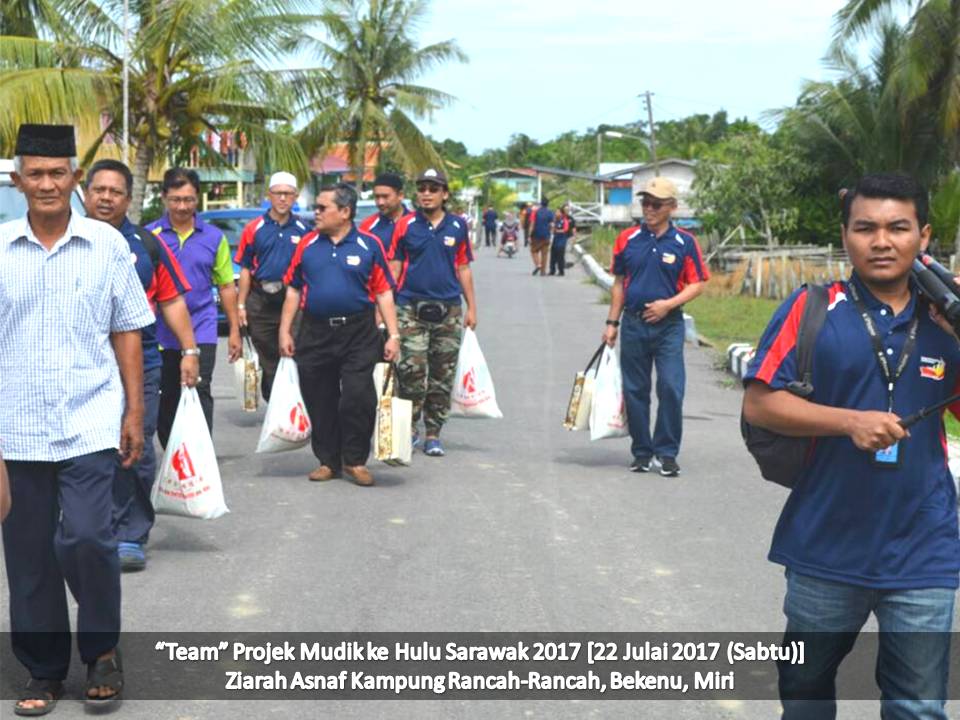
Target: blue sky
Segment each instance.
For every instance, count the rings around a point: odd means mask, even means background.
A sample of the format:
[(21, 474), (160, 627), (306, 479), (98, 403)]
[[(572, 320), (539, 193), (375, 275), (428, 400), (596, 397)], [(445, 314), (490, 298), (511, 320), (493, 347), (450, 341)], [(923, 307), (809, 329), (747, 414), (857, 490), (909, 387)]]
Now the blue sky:
[(641, 0), (434, 0), (430, 16), (419, 32), (422, 44), (455, 38), (471, 61), (434, 70), (422, 78), (423, 83), (454, 94), (459, 102), (436, 113), (425, 129), (437, 139), (452, 138), (463, 141), (472, 152), (505, 145), (513, 132), (521, 132), (544, 142), (567, 130), (583, 131), (602, 123), (616, 124), (637, 120), (644, 111), (638, 93), (652, 91), (655, 120), (674, 119), (698, 112), (711, 113), (724, 107), (733, 118), (744, 116), (760, 121), (763, 111), (793, 104), (804, 79), (822, 79), (830, 75), (821, 62), (833, 33), (833, 17), (844, 0), (673, 0), (657, 3)]

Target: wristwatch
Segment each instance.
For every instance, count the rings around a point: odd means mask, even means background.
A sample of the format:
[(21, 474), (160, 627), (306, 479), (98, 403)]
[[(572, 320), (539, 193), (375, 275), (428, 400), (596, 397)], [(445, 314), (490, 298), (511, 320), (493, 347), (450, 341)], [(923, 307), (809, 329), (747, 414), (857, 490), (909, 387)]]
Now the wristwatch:
[(619, 327), (621, 321), (617, 320), (613, 320), (609, 319), (607, 320), (606, 321), (606, 325), (614, 327)]
[(239, 303), (238, 302), (237, 307), (240, 310), (244, 310), (245, 308), (245, 304), (243, 303)]
[(395, 334), (394, 335), (390, 335), (388, 339), (391, 340), (395, 340), (399, 341), (401, 339), (400, 336), (401, 335)]
[(181, 356), (201, 356), (201, 350), (198, 346), (194, 348), (181, 349)]

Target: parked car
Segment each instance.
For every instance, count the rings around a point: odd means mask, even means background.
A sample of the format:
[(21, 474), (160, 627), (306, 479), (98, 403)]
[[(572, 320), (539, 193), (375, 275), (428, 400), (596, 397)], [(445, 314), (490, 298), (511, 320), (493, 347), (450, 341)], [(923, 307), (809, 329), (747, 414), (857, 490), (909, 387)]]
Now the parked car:
[[(11, 174), (14, 170), (14, 161), (10, 159), (0, 159), (0, 224), (24, 216), (27, 210), (26, 199), (13, 184)], [(71, 199), (71, 203), (73, 210), (81, 215), (85, 215), (82, 196), (78, 188)]]

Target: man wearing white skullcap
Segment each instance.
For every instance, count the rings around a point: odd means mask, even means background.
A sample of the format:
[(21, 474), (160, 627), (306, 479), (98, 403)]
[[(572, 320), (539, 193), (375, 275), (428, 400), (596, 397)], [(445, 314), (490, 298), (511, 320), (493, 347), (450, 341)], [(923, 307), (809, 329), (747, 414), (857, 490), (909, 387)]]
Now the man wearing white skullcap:
[(269, 211), (249, 223), (243, 230), (235, 260), (241, 267), (239, 282), (239, 316), (241, 326), (247, 328), (263, 369), (262, 392), (265, 399), (269, 399), (279, 359), (278, 337), (281, 311), (285, 294), (282, 279), (289, 266), (298, 243), (308, 231), (306, 225), (290, 212), (298, 193), (297, 178), (289, 172), (276, 172), (270, 178), (268, 188)]

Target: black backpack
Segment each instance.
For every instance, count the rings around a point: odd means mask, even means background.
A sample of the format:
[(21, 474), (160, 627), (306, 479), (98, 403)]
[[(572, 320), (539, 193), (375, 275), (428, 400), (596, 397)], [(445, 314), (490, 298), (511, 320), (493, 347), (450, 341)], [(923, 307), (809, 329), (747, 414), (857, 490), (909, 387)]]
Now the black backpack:
[(136, 233), (137, 237), (144, 246), (147, 251), (151, 261), (152, 267), (156, 270), (160, 263), (160, 251), (158, 245), (160, 241), (154, 234), (141, 226), (136, 226)]
[[(741, 413), (741, 433), (749, 451), (756, 461), (763, 477), (767, 480), (789, 488), (794, 486), (806, 461), (812, 446), (812, 438), (785, 436), (748, 423)], [(828, 287), (820, 285), (808, 285), (806, 302), (800, 323), (796, 345), (797, 367), (800, 378), (789, 383), (786, 389), (799, 397), (808, 398), (813, 392), (812, 377), (813, 357), (817, 336), (824, 323), (829, 301)]]

